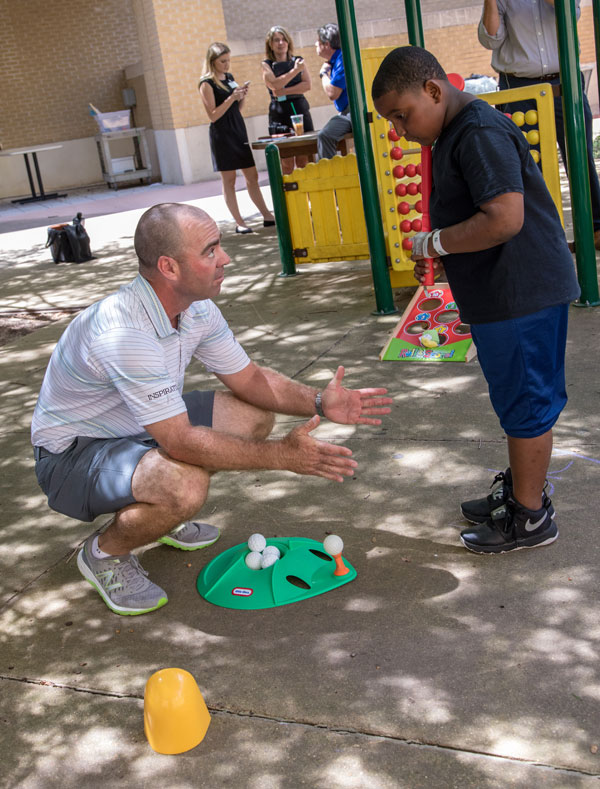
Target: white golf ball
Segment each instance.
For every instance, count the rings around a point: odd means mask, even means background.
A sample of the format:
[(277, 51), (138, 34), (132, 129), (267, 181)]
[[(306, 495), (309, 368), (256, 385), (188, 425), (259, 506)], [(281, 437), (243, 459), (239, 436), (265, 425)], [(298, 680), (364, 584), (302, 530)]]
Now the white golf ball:
[(281, 554), (281, 553), (278, 547), (274, 545), (267, 545), (264, 549), (262, 553), (263, 553), (263, 555), (270, 553), (274, 554), (278, 558), (280, 558)]
[(262, 570), (271, 566), (277, 562), (279, 557), (272, 552), (267, 552), (262, 554), (261, 562), (260, 564)]
[(327, 536), (323, 542), (323, 546), (325, 551), (331, 555), (336, 555), (341, 553), (343, 549), (343, 540), (339, 536), (331, 534)]
[(246, 555), (245, 560), (246, 565), (252, 570), (256, 570), (261, 569), (262, 554), (256, 551), (252, 551)]
[(259, 533), (255, 533), (250, 536), (248, 540), (248, 547), (251, 551), (262, 552), (266, 545), (266, 540), (264, 536)]

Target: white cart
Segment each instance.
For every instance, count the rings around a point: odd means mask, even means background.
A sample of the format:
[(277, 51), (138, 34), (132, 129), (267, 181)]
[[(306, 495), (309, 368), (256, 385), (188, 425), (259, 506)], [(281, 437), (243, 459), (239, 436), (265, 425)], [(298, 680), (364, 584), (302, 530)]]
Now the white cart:
[[(137, 180), (143, 182), (150, 183), (152, 173), (145, 128), (140, 127), (123, 130), (101, 133), (95, 136), (103, 176), (110, 188), (118, 188), (119, 184)], [(111, 141), (127, 139), (131, 138), (133, 146), (133, 151), (131, 156), (115, 158), (111, 156), (110, 145)]]

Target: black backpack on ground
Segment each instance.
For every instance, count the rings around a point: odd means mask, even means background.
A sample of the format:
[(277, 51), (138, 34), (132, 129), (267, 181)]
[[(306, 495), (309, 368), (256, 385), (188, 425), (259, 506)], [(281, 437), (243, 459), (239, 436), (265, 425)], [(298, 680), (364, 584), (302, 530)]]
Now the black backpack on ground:
[(54, 263), (67, 262), (81, 263), (94, 259), (90, 247), (90, 239), (84, 227), (82, 213), (78, 212), (71, 225), (67, 224), (54, 225), (48, 228), (48, 236), (46, 244), (50, 249)]

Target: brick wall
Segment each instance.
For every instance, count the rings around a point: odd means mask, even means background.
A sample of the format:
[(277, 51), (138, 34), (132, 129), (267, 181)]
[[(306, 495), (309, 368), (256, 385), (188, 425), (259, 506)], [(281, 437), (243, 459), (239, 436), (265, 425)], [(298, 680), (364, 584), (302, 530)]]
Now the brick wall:
[[(481, 46), (477, 37), (478, 22), (474, 23), (424, 29), (426, 46), (436, 57), (446, 71), (459, 73), (466, 78), (473, 74), (496, 75), (490, 64), (492, 53)], [(264, 51), (259, 41), (252, 41), (255, 53), (236, 56), (234, 49), (231, 68), (238, 82), (252, 79), (252, 89), (247, 98), (243, 112), (246, 117), (265, 114), (268, 108), (268, 98), (261, 75), (260, 63), (264, 56)], [(303, 56), (312, 79), (312, 90), (305, 95), (312, 108), (330, 104), (321, 87), (318, 76), (322, 61), (316, 54), (314, 46), (295, 47), (295, 54)], [(595, 61), (593, 17), (592, 6), (584, 6), (578, 28), (581, 51), (579, 60), (583, 63), (590, 63)], [(408, 34), (396, 32), (390, 35), (360, 36), (360, 48), (374, 47), (401, 46), (408, 44)], [(301, 33), (291, 33), (294, 40), (307, 38)], [(469, 17), (479, 19), (479, 14), (470, 13)], [(202, 112), (202, 124), (207, 122), (206, 115)]]
[[(281, 25), (290, 31), (299, 30), (316, 29), (323, 24), (336, 21), (336, 11), (335, 0), (303, 0), (299, 2), (290, 1), (276, 5), (270, 0), (247, 0), (244, 9), (244, 13), (240, 13), (240, 0), (223, 0), (223, 9), (229, 38), (233, 40), (242, 39), (263, 38), (271, 25)], [(405, 19), (404, 0), (354, 0), (355, 16), (358, 24), (374, 20), (387, 19)], [(483, 4), (482, 0), (421, 0), (420, 5), (422, 15), (464, 8), (481, 8)]]
[(197, 85), (208, 45), (215, 40), (221, 41), (227, 39), (221, 0), (132, 0), (138, 27), (148, 94), (155, 129), (167, 129), (184, 128), (206, 122), (200, 109)]
[(581, 49), (580, 56), (580, 63), (588, 63), (595, 62), (594, 28), (593, 15), (593, 7), (588, 5), (582, 8), (581, 16), (578, 25), (578, 35)]
[[(90, 137), (98, 130), (86, 107), (90, 101), (105, 112), (122, 108), (121, 88), (125, 86), (124, 67), (142, 61), (149, 113), (141, 113), (138, 124), (152, 117), (154, 129), (188, 128), (208, 123), (196, 88), (207, 46), (214, 40), (228, 40), (233, 46), (232, 70), (238, 82), (251, 80), (251, 89), (243, 111), (246, 117), (266, 114), (269, 100), (261, 76), (260, 62), (264, 56), (264, 34), (272, 17), (271, 0), (249, 0), (253, 14), (239, 14), (239, 0), (81, 0), (75, 5), (68, 0), (53, 0), (50, 15), (44, 0), (0, 0), (0, 67), (3, 75), (0, 139), (5, 148)], [(475, 73), (491, 74), (490, 53), (479, 45), (476, 32), (481, 0), (422, 0), (426, 43), (448, 71), (456, 71), (465, 76)], [(322, 90), (317, 76), (321, 63), (314, 50), (315, 24), (331, 17), (332, 0), (288, 0), (277, 20), (297, 17), (300, 28), (288, 25), (297, 45), (296, 52), (304, 57), (314, 85), (307, 97), (312, 107), (331, 105)], [(361, 47), (408, 44), (404, 20), (385, 18), (403, 5), (399, 0), (355, 0)], [(585, 0), (580, 23), (581, 63), (595, 61), (591, 0)], [(261, 33), (254, 38), (248, 36), (253, 24), (259, 24)]]
[(484, 49), (478, 41), (477, 32), (478, 24), (473, 25), (457, 26), (427, 31), (427, 47), (434, 54), (447, 72), (456, 72), (466, 78), (473, 74), (486, 74), (491, 76), (495, 74), (490, 64), (491, 60), (491, 51)]
[(0, 140), (5, 148), (87, 137), (97, 133), (97, 125), (88, 113), (88, 101), (105, 112), (123, 108), (121, 90), (124, 86), (123, 67), (141, 58), (130, 0), (79, 0), (76, 4), (67, 0), (55, 0), (50, 4), (41, 0), (0, 0), (0, 72), (2, 76), (2, 107), (0, 111)]

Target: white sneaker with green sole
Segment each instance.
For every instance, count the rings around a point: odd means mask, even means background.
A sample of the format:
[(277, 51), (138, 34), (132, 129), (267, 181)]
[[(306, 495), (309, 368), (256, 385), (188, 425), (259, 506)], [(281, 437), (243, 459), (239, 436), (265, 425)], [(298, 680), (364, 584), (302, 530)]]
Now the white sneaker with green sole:
[(77, 565), (82, 575), (98, 592), (108, 607), (114, 612), (121, 615), (139, 615), (155, 610), (165, 605), (168, 601), (165, 591), (148, 579), (148, 573), (143, 569), (136, 556), (131, 553), (119, 556), (111, 556), (101, 559), (94, 558), (91, 551), (91, 544), (96, 535), (92, 534), (86, 541), (77, 558)]
[(219, 529), (209, 524), (191, 521), (188, 521), (174, 528), (171, 532), (157, 540), (162, 543), (182, 550), (191, 551), (197, 550), (213, 544), (219, 538), (220, 534)]

